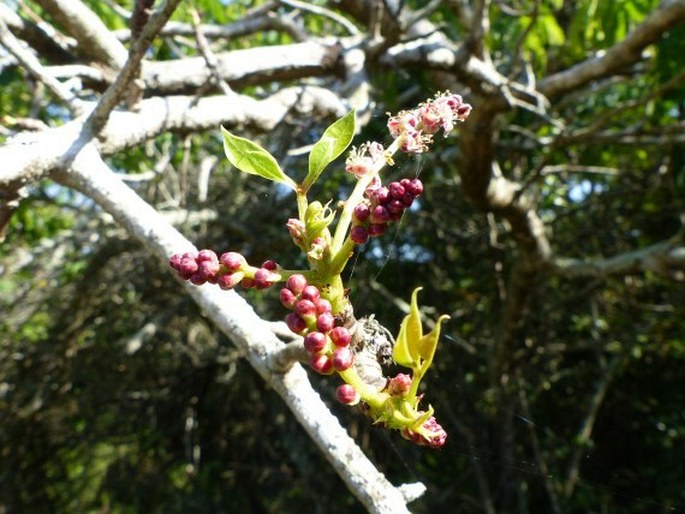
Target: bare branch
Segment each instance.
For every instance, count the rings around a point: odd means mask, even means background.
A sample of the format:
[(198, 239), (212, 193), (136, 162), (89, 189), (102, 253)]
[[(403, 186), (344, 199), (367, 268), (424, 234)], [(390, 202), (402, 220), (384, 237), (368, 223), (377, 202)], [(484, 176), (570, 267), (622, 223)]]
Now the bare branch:
[(83, 106), (79, 99), (65, 86), (47, 72), (40, 62), (31, 52), (24, 48), (20, 41), (15, 38), (1, 17), (0, 20), (0, 42), (18, 61), (23, 66), (38, 80), (46, 85), (48, 89), (76, 115), (82, 112)]
[(605, 278), (616, 275), (627, 275), (647, 271), (651, 271), (670, 278), (681, 281), (685, 280), (685, 246), (679, 246), (681, 237), (677, 236), (671, 240), (659, 243), (640, 249), (627, 252), (608, 258), (586, 259), (556, 258), (551, 261), (551, 271), (556, 274), (568, 278)]
[(95, 13), (79, 0), (37, 0), (38, 4), (50, 14), (61, 27), (71, 36), (78, 41), (78, 50), (81, 54), (94, 61), (103, 63), (114, 69), (119, 69), (124, 65), (128, 53), (124, 46), (118, 41)]

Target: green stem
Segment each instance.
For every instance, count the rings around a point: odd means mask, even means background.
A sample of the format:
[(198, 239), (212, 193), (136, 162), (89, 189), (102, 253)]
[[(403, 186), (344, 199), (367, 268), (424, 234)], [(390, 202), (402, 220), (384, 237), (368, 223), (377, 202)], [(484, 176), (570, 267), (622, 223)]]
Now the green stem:
[(348, 236), (344, 242), (340, 249), (333, 255), (331, 262), (331, 269), (334, 274), (338, 274), (342, 273), (348, 261), (353, 254), (355, 244)]
[(359, 393), (363, 401), (367, 403), (373, 411), (381, 411), (385, 403), (390, 396), (386, 393), (379, 392), (372, 388), (362, 381), (354, 367), (351, 367), (346, 370), (338, 373), (346, 383), (354, 387), (357, 392)]
[(305, 213), (307, 209), (308, 205), (307, 194), (307, 190), (300, 185), (297, 189), (296, 192), (298, 211), (298, 216), (300, 220), (304, 223), (305, 217)]

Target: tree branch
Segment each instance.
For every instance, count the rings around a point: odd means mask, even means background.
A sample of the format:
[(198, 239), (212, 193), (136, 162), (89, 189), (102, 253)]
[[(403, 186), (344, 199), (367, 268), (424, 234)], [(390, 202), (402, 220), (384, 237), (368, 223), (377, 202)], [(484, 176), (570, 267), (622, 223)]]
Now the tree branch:
[(122, 67), (127, 58), (128, 51), (114, 36), (95, 13), (90, 10), (87, 6), (78, 0), (37, 0), (38, 4), (71, 36), (78, 41), (78, 51), (87, 58), (104, 64), (116, 70)]

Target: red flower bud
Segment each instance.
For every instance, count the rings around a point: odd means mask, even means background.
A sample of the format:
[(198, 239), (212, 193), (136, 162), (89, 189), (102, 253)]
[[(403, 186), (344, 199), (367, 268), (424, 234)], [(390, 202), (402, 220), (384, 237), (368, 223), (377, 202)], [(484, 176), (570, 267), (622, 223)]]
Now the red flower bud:
[(367, 229), (361, 226), (356, 226), (351, 229), (350, 234), (350, 240), (356, 244), (363, 244), (367, 242), (369, 237), (369, 234)]
[(354, 208), (353, 213), (354, 219), (359, 222), (363, 222), (367, 220), (370, 214), (370, 210), (369, 206), (365, 203), (360, 203)]
[(316, 324), (318, 330), (324, 333), (331, 331), (334, 326), (335, 322), (333, 315), (329, 312), (320, 314), (317, 318)]
[(329, 336), (333, 342), (337, 347), (345, 347), (349, 345), (351, 341), (351, 335), (348, 329), (339, 325), (338, 327), (335, 327), (330, 331)]
[(301, 335), (307, 329), (307, 325), (304, 319), (295, 313), (291, 313), (286, 316), (286, 323), (291, 331), (296, 334)]
[(289, 309), (293, 309), (296, 302), (297, 298), (293, 292), (287, 288), (282, 288), (279, 295), (281, 303), (285, 308)]
[(314, 303), (318, 302), (320, 296), (320, 292), (317, 287), (312, 285), (308, 285), (303, 289), (299, 298), (309, 300)]
[(346, 370), (352, 366), (354, 359), (354, 355), (349, 347), (342, 347), (335, 350), (333, 354), (332, 361), (333, 367), (338, 371), (342, 371)]
[(296, 295), (300, 295), (304, 289), (307, 285), (307, 280), (302, 274), (296, 274), (289, 277), (286, 283), (286, 287), (292, 291)]
[(321, 374), (326, 375), (333, 373), (333, 364), (331, 359), (327, 355), (323, 354), (315, 354), (310, 357), (309, 365), (316, 371)]
[(340, 403), (348, 405), (354, 405), (360, 401), (360, 396), (354, 388), (354, 387), (348, 384), (342, 384), (336, 388), (336, 398)]
[(317, 314), (330, 313), (332, 313), (332, 306), (330, 302), (326, 299), (324, 298), (320, 298), (316, 304), (316, 310)]
[(238, 271), (242, 268), (247, 265), (245, 258), (240, 254), (236, 252), (227, 252), (222, 254), (220, 258), (220, 262), (225, 266), (230, 273)]
[(324, 349), (327, 342), (327, 339), (324, 333), (314, 331), (307, 334), (304, 339), (304, 345), (307, 351), (315, 354), (320, 352)]

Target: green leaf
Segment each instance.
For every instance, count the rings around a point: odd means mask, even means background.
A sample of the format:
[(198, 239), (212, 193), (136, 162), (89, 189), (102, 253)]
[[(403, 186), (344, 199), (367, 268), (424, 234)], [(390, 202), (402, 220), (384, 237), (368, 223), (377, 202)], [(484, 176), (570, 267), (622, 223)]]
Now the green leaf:
[(403, 321), (393, 349), (393, 359), (399, 364), (408, 368), (417, 369), (420, 365), (420, 352), (419, 347), (422, 337), (422, 329), (420, 315), (417, 302), (417, 294), (423, 288), (419, 287), (413, 291), (410, 306), (410, 311)]
[(356, 111), (352, 110), (327, 128), (322, 136), (312, 149), (309, 156), (309, 171), (303, 182), (303, 187), (306, 191), (314, 184), (328, 164), (329, 164), (344, 152), (348, 147), (352, 141), (355, 131)]
[(436, 325), (432, 331), (422, 337), (419, 346), (419, 351), (420, 355), (425, 361), (424, 366), (427, 368), (432, 362), (439, 341), (440, 335), (441, 325), (444, 320), (449, 319), (449, 315), (442, 315), (437, 321)]
[(233, 166), (246, 173), (259, 176), (268, 180), (281, 183), (286, 185), (292, 189), (297, 191), (297, 184), (288, 176), (282, 171), (277, 161), (269, 152), (250, 140), (233, 135), (223, 127), (221, 127), (223, 137), (224, 149), (226, 156)]
[(400, 329), (393, 348), (393, 360), (398, 364), (405, 367), (413, 369), (415, 368), (417, 363), (413, 359), (408, 347), (407, 332), (407, 323), (409, 316), (406, 316), (401, 324)]

